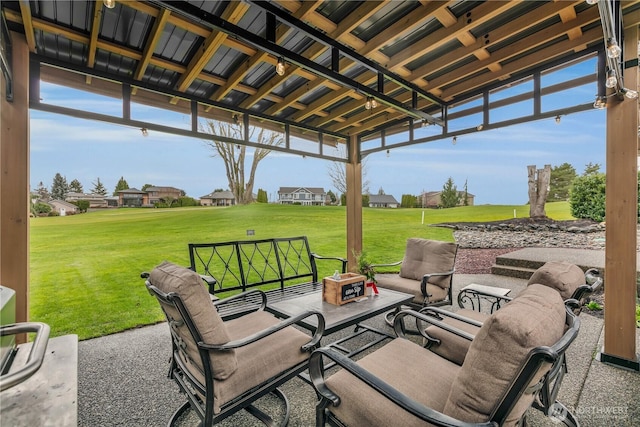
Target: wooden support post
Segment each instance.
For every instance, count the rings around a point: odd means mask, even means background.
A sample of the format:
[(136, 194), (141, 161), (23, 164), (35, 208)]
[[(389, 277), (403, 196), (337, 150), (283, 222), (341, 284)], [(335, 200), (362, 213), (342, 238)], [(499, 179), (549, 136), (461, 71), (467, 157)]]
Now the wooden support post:
[(362, 248), (362, 166), (359, 151), (358, 141), (355, 136), (351, 136), (347, 144), (348, 148), (349, 161), (346, 166), (346, 184), (347, 188), (346, 201), (347, 219), (346, 223), (347, 243), (347, 255), (349, 270), (353, 272), (357, 265), (354, 253), (361, 253)]
[[(606, 303), (605, 316), (604, 348), (599, 355), (599, 360), (635, 370), (640, 370), (636, 348), (636, 336), (635, 307), (637, 295), (636, 283), (637, 257), (637, 208), (638, 184), (637, 180), (638, 166), (638, 99), (618, 98), (614, 96), (607, 101), (606, 197), (605, 299)], [(625, 62), (638, 57), (638, 26), (625, 30)], [(624, 86), (630, 89), (638, 90), (638, 68), (636, 64), (624, 71)]]
[[(12, 48), (13, 102), (8, 102), (5, 97), (5, 82), (2, 78), (0, 149), (0, 285), (14, 289), (16, 295), (16, 322), (28, 321), (29, 271), (29, 213), (30, 209), (29, 178), (29, 49), (24, 35), (11, 31)], [(16, 336), (16, 342), (26, 342), (26, 336)]]

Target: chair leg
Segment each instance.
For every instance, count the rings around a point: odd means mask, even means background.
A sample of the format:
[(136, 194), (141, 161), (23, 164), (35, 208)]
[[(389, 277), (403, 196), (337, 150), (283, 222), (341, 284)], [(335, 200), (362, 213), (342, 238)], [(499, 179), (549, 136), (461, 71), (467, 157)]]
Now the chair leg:
[(556, 400), (552, 406), (550, 411), (548, 415), (554, 422), (562, 422), (565, 426), (570, 427), (579, 427), (580, 425), (577, 419), (573, 413), (563, 404)]
[[(277, 425), (271, 417), (267, 414), (253, 405), (250, 405), (245, 408), (245, 410), (260, 421), (267, 426), (271, 427)], [(285, 394), (278, 388), (277, 388), (271, 392), (274, 395), (284, 403), (285, 407), (285, 412), (281, 426), (287, 427), (290, 415), (290, 408), (288, 400)]]
[(388, 312), (384, 314), (385, 321), (388, 326), (393, 327), (394, 318), (396, 314), (400, 311), (400, 308), (397, 308), (393, 310)]
[(190, 403), (191, 402), (187, 401), (174, 412), (169, 421), (168, 426), (168, 427), (172, 427), (176, 425), (176, 421), (189, 409), (190, 409)]

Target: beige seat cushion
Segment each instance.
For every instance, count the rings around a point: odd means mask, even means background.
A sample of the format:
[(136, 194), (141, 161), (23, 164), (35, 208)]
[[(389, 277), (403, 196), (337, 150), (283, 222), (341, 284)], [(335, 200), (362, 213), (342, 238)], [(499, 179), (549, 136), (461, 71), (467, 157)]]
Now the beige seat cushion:
[[(435, 353), (459, 365), (462, 365), (472, 342), (443, 329), (433, 325), (426, 328), (426, 333), (432, 338), (440, 340), (440, 344), (433, 344), (429, 349)], [(475, 336), (481, 328), (449, 317), (443, 316), (443, 322), (456, 328), (469, 333)], [(455, 312), (457, 314), (464, 317), (481, 322), (484, 322), (490, 315), (478, 312), (474, 310), (462, 309)]]
[[(414, 400), (428, 407), (442, 411), (448, 395), (450, 386), (460, 367), (405, 339), (397, 338), (374, 352), (361, 359), (357, 363), (373, 374)], [(417, 426), (424, 426), (425, 422), (404, 411), (343, 369), (325, 380), (328, 387), (340, 396), (340, 406), (328, 408), (349, 427), (394, 426), (412, 427)]]
[[(437, 241), (419, 238), (409, 238), (407, 241), (405, 254), (401, 265), (400, 276), (408, 279), (421, 280), (425, 274), (436, 273), (444, 273), (453, 269), (457, 250), (457, 243)], [(434, 276), (429, 279), (429, 282), (445, 289), (449, 287), (451, 277), (445, 276)]]
[(574, 264), (562, 261), (552, 261), (544, 264), (543, 266), (536, 270), (529, 280), (527, 285), (536, 284), (541, 284), (556, 289), (560, 294), (563, 300), (571, 298), (578, 287), (585, 284), (585, 278), (583, 270)]
[[(413, 302), (416, 304), (422, 305), (425, 299), (421, 292), (421, 279), (419, 280), (404, 278), (397, 274), (376, 274), (377, 286), (384, 288), (406, 293), (413, 294), (414, 298)], [(427, 292), (429, 296), (429, 302), (432, 303), (442, 301), (448, 297), (448, 288), (443, 288), (427, 282)]]
[[(550, 346), (557, 342), (564, 333), (566, 317), (565, 307), (559, 294), (546, 286), (535, 284), (529, 286), (510, 302), (494, 313), (486, 320), (473, 341), (458, 375), (453, 384), (444, 409), (444, 413), (468, 422), (486, 422), (528, 355), (529, 351), (537, 346)], [(506, 420), (508, 425), (517, 422), (533, 400), (534, 395), (524, 395)]]
[[(226, 328), (212, 302), (208, 292), (205, 288), (199, 275), (191, 270), (165, 261), (150, 272), (149, 282), (164, 293), (175, 293), (181, 298), (204, 342), (210, 344), (224, 344), (231, 340)], [(211, 362), (214, 378), (219, 379), (226, 379), (237, 370), (236, 356), (234, 350), (211, 352)], [(187, 345), (185, 350), (192, 362), (189, 366), (203, 372), (199, 351), (186, 325), (182, 325), (175, 328)], [(182, 318), (177, 311), (165, 306), (165, 308), (174, 319)]]
[[(233, 375), (222, 381), (214, 381), (214, 412), (219, 413), (221, 406), (232, 399), (287, 370), (307, 360), (310, 356), (310, 352), (301, 351), (302, 346), (310, 341), (311, 337), (303, 332), (292, 327), (287, 327), (265, 338), (236, 350), (238, 369)], [(276, 317), (263, 311), (257, 311), (226, 322), (227, 329), (232, 341), (238, 340), (252, 335), (280, 322)]]

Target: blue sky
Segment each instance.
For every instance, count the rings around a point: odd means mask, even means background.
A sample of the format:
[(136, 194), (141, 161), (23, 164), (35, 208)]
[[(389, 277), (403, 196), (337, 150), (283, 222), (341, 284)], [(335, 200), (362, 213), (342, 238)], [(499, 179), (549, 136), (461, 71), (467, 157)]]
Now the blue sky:
[[(367, 174), (371, 192), (376, 193), (380, 187), (400, 201), (402, 195), (441, 190), (448, 177), (452, 177), (459, 190), (467, 180), (469, 192), (475, 195), (475, 204), (523, 204), (527, 202), (527, 165), (535, 165), (571, 163), (580, 174), (587, 163), (600, 163), (604, 172), (605, 152), (605, 110), (591, 110), (586, 112), (563, 116), (559, 124), (550, 119), (466, 135), (458, 136), (455, 146), (450, 138), (404, 148), (369, 155), (366, 162)], [(141, 188), (145, 184), (182, 188), (191, 197), (198, 198), (217, 188), (228, 188), (223, 162), (211, 152), (202, 140), (177, 136), (150, 131), (146, 138), (141, 135), (140, 129), (97, 122), (31, 110), (31, 186), (34, 190), (40, 181), (50, 189), (55, 173), (63, 174), (68, 182), (77, 178), (83, 185), (85, 192), (89, 192), (98, 176), (110, 194), (122, 175), (131, 187)], [(322, 187), (335, 192), (328, 172), (330, 161), (273, 152), (261, 162), (256, 175), (255, 192), (259, 188), (266, 190), (271, 201), (276, 198), (280, 186)], [(121, 101), (42, 83), (41, 96), (46, 102), (103, 113), (120, 114)], [(189, 128), (189, 118), (134, 104), (132, 108), (132, 118)], [(591, 102), (596, 90), (589, 85), (543, 100), (543, 112), (575, 101)], [(517, 105), (495, 112), (497, 118), (509, 118), (526, 105)], [(528, 83), (508, 91), (509, 96), (528, 88)], [(469, 117), (460, 127), (468, 126), (478, 117)], [(570, 68), (566, 72), (581, 73)]]

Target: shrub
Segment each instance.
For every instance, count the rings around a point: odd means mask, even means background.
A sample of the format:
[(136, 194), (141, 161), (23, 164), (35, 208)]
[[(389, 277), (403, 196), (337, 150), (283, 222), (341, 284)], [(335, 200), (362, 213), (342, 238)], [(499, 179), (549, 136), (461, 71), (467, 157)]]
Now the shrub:
[(90, 202), (86, 200), (77, 200), (79, 201), (70, 202), (73, 204), (77, 206), (79, 211), (82, 212), (87, 212), (87, 211), (90, 206)]
[(177, 199), (174, 203), (172, 207), (180, 207), (195, 206), (199, 206), (200, 202), (197, 200), (191, 197), (186, 196), (182, 196)]
[(575, 218), (590, 219), (597, 221), (603, 221), (605, 217), (605, 185), (606, 181), (605, 174), (599, 173), (594, 173), (577, 177), (573, 182), (573, 186), (570, 195), (570, 205), (571, 213)]
[(45, 203), (36, 203), (33, 209), (38, 214), (48, 214), (52, 210), (50, 205), (49, 205)]

